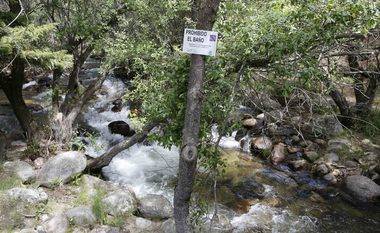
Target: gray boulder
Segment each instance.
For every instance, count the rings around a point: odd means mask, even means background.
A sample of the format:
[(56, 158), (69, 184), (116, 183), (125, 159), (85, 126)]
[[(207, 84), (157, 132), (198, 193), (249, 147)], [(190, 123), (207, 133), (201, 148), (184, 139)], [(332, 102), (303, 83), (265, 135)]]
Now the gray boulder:
[(102, 201), (105, 207), (105, 210), (108, 214), (113, 215), (118, 215), (131, 214), (137, 210), (137, 201), (135, 196), (133, 192), (127, 189), (123, 189), (125, 190), (116, 191), (108, 194)]
[(66, 233), (68, 230), (69, 226), (69, 222), (65, 215), (61, 214), (59, 214), (54, 216), (50, 219), (44, 224), (44, 229), (46, 232), (47, 233)]
[(85, 191), (90, 198), (94, 197), (100, 189), (106, 192), (111, 192), (118, 191), (122, 189), (121, 187), (115, 184), (108, 181), (105, 181), (94, 176), (88, 175), (86, 174), (81, 177), (83, 191)]
[(346, 188), (351, 195), (357, 200), (361, 202), (373, 202), (377, 201), (380, 196), (380, 186), (373, 181), (367, 177), (360, 175), (354, 175), (346, 178), (346, 183), (345, 181)]
[(117, 227), (113, 227), (104, 225), (99, 227), (98, 227), (91, 230), (90, 233), (119, 233), (120, 231)]
[(76, 175), (80, 174), (86, 167), (86, 158), (84, 154), (80, 152), (74, 151), (68, 151), (70, 152), (65, 152), (58, 155), (48, 160), (42, 167), (37, 176), (37, 183), (42, 186), (51, 187), (60, 183), (67, 183), (70, 179)]
[(140, 199), (139, 207), (138, 208), (141, 214), (144, 218), (159, 219), (165, 219), (169, 218), (173, 216), (173, 209), (171, 204), (169, 200), (163, 196), (161, 195), (150, 194)]
[(150, 220), (138, 217), (132, 216), (126, 220), (122, 230), (124, 231), (122, 232), (145, 233), (156, 233), (160, 232), (161, 224)]
[(42, 189), (22, 188), (12, 188), (12, 189), (5, 191), (5, 195), (11, 199), (18, 200), (28, 203), (33, 204), (46, 202), (48, 200), (48, 196)]
[(81, 206), (69, 210), (65, 212), (67, 219), (68, 217), (69, 222), (75, 225), (82, 226), (92, 226), (94, 225), (96, 221), (96, 217), (93, 212), (91, 208), (86, 206)]
[(23, 183), (25, 183), (33, 181), (35, 178), (36, 174), (32, 166), (27, 163), (23, 161), (17, 160), (18, 161), (6, 162), (4, 163), (3, 167), (5, 172), (9, 174), (13, 174), (20, 178)]

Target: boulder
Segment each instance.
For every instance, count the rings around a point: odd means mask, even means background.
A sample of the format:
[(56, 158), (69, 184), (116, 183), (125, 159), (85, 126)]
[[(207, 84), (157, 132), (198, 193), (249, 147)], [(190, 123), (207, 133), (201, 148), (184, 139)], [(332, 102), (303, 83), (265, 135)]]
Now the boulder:
[(32, 166), (27, 163), (23, 161), (17, 160), (18, 161), (6, 162), (3, 165), (3, 167), (4, 171), (9, 174), (13, 174), (17, 176), (23, 183), (27, 183), (32, 181), (35, 179), (36, 175), (36, 174)]
[(345, 186), (347, 190), (354, 198), (360, 202), (373, 202), (377, 201), (380, 196), (380, 186), (373, 181), (367, 177), (360, 175), (355, 175), (353, 176), (349, 176), (347, 177), (345, 182)]
[(121, 111), (123, 107), (123, 103), (121, 99), (117, 99), (112, 102), (113, 106), (111, 109), (112, 112), (119, 112)]
[(52, 187), (58, 184), (63, 183), (67, 183), (73, 177), (83, 172), (86, 167), (86, 163), (87, 163), (85, 155), (83, 153), (76, 151), (65, 152), (61, 153), (54, 157), (49, 159), (42, 167), (37, 176), (37, 184), (48, 187)]
[(139, 233), (156, 233), (160, 232), (161, 224), (150, 220), (139, 217), (132, 216), (132, 217), (127, 218), (124, 225), (123, 224), (122, 232)]
[(43, 227), (46, 232), (47, 233), (66, 233), (68, 230), (69, 226), (69, 222), (66, 216), (62, 214), (58, 214), (49, 219), (44, 225)]
[(253, 139), (251, 143), (251, 149), (253, 153), (265, 154), (269, 155), (270, 151), (272, 150), (273, 146), (272, 140), (268, 137), (264, 136), (260, 136), (260, 137)]
[(167, 233), (176, 233), (175, 227), (175, 223), (174, 219), (168, 219), (161, 224), (160, 232)]
[(257, 120), (254, 118), (248, 118), (243, 120), (242, 119), (242, 123), (243, 127), (247, 128), (251, 128), (255, 127), (256, 123), (257, 125)]
[(169, 218), (173, 216), (173, 208), (169, 200), (165, 197), (161, 195), (151, 194), (149, 194), (144, 197), (140, 199), (138, 208), (140, 213), (144, 218), (157, 219), (165, 219)]
[(39, 188), (38, 189), (28, 188), (24, 188), (21, 187), (17, 188), (13, 188), (9, 190), (5, 191), (5, 195), (10, 199), (17, 200), (28, 203), (32, 204), (43, 203), (47, 201), (48, 200), (48, 196), (43, 190)]
[(65, 214), (71, 224), (77, 225), (80, 226), (92, 226), (94, 225), (96, 221), (96, 217), (91, 208), (91, 207), (84, 206), (80, 206), (68, 210)]
[(108, 193), (121, 190), (122, 188), (119, 186), (111, 182), (103, 180), (93, 176), (85, 174), (81, 178), (82, 184), (82, 188), (90, 198), (93, 198), (97, 193), (99, 189)]
[(115, 121), (110, 123), (109, 122), (108, 127), (109, 131), (113, 134), (118, 134), (122, 135), (126, 137), (130, 137), (134, 135), (135, 133), (136, 132), (132, 129), (130, 127), (125, 121)]
[(320, 165), (319, 163), (315, 169), (316, 173), (322, 176), (323, 176), (330, 172), (330, 170), (329, 166), (326, 165), (328, 164), (322, 163)]
[(122, 215), (131, 214), (137, 210), (137, 201), (135, 196), (133, 192), (127, 189), (117, 191), (107, 194), (105, 198), (102, 201), (104, 205), (105, 209), (105, 210), (108, 214), (116, 216), (118, 215)]
[(113, 227), (104, 225), (103, 226), (97, 227), (91, 230), (90, 233), (119, 233), (120, 231), (117, 227)]
[(276, 165), (282, 162), (285, 158), (285, 144), (281, 143), (280, 143), (276, 145), (275, 144), (273, 151), (271, 153), (271, 162), (275, 165)]
[(315, 134), (319, 135), (320, 134), (324, 135), (331, 136), (337, 135), (343, 132), (343, 127), (341, 123), (339, 121), (336, 116), (332, 115), (323, 115), (321, 116), (317, 116), (313, 119), (312, 124), (312, 133)]
[(285, 173), (268, 168), (262, 168), (264, 169), (259, 169), (257, 172), (258, 175), (270, 180), (272, 180), (280, 184), (282, 184), (290, 187), (294, 187), (298, 186), (296, 182), (290, 177)]

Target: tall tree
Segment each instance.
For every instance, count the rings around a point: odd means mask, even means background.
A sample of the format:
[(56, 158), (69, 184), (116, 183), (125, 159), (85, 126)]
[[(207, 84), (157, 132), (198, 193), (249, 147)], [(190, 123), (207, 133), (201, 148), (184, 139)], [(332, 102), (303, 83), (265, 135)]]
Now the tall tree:
[[(187, 101), (184, 125), (182, 133), (182, 144), (180, 153), (178, 182), (175, 190), (174, 201), (174, 214), (176, 229), (177, 232), (182, 233), (191, 232), (191, 228), (188, 220), (190, 200), (192, 192), (196, 169), (197, 161), (197, 149), (199, 141), (200, 122), (201, 118), (203, 93), (203, 81), (205, 70), (205, 58), (201, 55), (191, 55), (191, 63), (187, 89)], [(200, 8), (193, 13), (197, 23), (196, 25), (197, 29), (206, 30), (211, 30), (215, 21), (219, 7), (220, 0), (207, 0), (205, 1), (200, 1), (199, 5), (195, 6), (195, 9)]]

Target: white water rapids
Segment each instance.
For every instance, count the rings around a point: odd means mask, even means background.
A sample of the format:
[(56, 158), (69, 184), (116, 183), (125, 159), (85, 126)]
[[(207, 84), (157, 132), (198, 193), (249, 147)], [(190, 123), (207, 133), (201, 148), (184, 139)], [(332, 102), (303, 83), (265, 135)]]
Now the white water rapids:
[[(151, 145), (138, 144), (118, 154), (107, 167), (103, 168), (103, 174), (111, 181), (130, 186), (136, 193), (137, 197), (141, 197), (149, 193), (162, 194), (172, 201), (174, 192), (172, 182), (176, 176), (178, 168), (178, 161), (179, 153), (177, 148), (167, 149), (155, 143)], [(112, 145), (124, 138), (120, 135), (111, 134), (108, 129), (108, 124), (113, 121), (121, 120), (131, 124), (129, 117), (130, 110), (125, 106), (121, 112), (112, 112), (110, 103), (114, 100), (121, 97), (126, 91), (125, 85), (119, 80), (112, 78), (108, 78), (103, 85), (103, 89), (107, 93), (98, 94), (98, 99), (94, 105), (90, 107), (84, 115), (89, 125), (97, 129), (100, 133), (98, 137), (87, 140), (91, 142), (86, 147), (86, 154), (96, 158)], [(261, 204), (257, 204), (252, 206), (249, 212), (231, 219), (231, 223), (234, 228), (234, 232), (239, 232), (259, 226), (263, 227), (273, 232), (304, 232), (313, 225), (311, 220), (305, 217), (301, 217), (295, 216), (287, 210), (283, 210)], [(222, 148), (239, 148), (240, 146), (238, 142), (234, 140), (234, 135), (227, 137), (222, 137), (220, 144)], [(214, 138), (218, 138), (216, 127), (214, 127), (212, 133)]]

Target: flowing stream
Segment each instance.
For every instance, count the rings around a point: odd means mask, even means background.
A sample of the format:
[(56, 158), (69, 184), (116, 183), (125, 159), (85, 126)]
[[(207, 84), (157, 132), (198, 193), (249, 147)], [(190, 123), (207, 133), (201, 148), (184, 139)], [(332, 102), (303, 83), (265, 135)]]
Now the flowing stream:
[[(267, 197), (273, 198), (281, 198), (285, 200), (285, 204), (279, 207), (263, 202), (250, 203), (244, 212), (231, 206), (232, 215), (229, 220), (235, 232), (255, 232), (251, 229), (263, 229), (267, 232), (358, 232), (359, 228), (365, 230), (361, 232), (374, 232), (379, 229), (378, 214), (374, 213), (361, 211), (342, 203), (332, 206), (324, 201), (317, 202), (297, 196), (294, 192), (267, 180), (260, 180), (265, 184)], [(130, 186), (139, 197), (152, 193), (165, 195), (169, 200), (173, 200), (173, 183), (177, 174), (179, 153), (178, 148), (168, 149), (154, 143), (150, 145), (138, 144), (122, 152), (113, 159), (109, 166), (103, 168), (103, 175), (109, 180)], [(110, 103), (114, 100), (121, 97), (126, 91), (125, 85), (119, 80), (110, 77), (104, 84), (102, 94), (98, 94), (98, 101), (85, 112), (85, 118), (89, 125), (101, 132), (86, 148), (86, 153), (94, 157), (100, 156), (107, 148), (123, 139), (121, 135), (109, 134), (108, 124), (113, 121), (122, 120), (131, 125), (129, 117), (130, 112), (128, 106), (124, 107), (121, 112), (112, 112)], [(233, 134), (229, 137), (222, 137), (220, 146), (228, 151), (236, 151), (240, 146), (238, 142), (234, 140)], [(212, 134), (214, 139), (218, 138), (217, 129), (213, 127)], [(347, 223), (356, 223), (354, 227), (347, 227)], [(252, 173), (249, 167), (246, 173)]]

